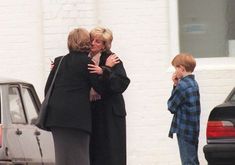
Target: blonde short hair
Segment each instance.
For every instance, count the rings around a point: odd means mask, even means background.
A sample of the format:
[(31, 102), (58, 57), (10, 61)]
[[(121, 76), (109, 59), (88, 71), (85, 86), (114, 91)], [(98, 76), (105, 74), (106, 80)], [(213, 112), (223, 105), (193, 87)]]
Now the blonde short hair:
[(93, 29), (90, 32), (90, 37), (92, 38), (97, 37), (104, 42), (105, 50), (103, 51), (110, 51), (111, 47), (112, 39), (113, 41), (113, 36), (112, 31), (107, 28), (101, 27), (97, 27)]
[(188, 53), (181, 53), (177, 55), (176, 55), (172, 61), (171, 64), (175, 67), (179, 67), (180, 65), (184, 67), (185, 67), (186, 71), (189, 72), (193, 72), (196, 66), (196, 61), (193, 56), (194, 55), (192, 55)]
[(85, 52), (89, 52), (90, 50), (91, 45), (90, 42), (90, 37), (89, 33), (86, 29), (82, 28), (78, 28), (74, 29), (69, 33), (67, 43), (68, 48), (70, 52), (73, 51)]

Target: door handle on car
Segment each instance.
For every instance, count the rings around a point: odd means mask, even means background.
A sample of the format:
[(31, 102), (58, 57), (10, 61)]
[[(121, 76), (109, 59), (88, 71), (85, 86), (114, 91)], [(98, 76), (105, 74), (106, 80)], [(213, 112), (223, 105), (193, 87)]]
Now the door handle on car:
[(37, 130), (33, 133), (37, 136), (39, 136), (41, 134), (40, 131)]
[(17, 128), (16, 133), (17, 135), (21, 135), (22, 133), (22, 131)]

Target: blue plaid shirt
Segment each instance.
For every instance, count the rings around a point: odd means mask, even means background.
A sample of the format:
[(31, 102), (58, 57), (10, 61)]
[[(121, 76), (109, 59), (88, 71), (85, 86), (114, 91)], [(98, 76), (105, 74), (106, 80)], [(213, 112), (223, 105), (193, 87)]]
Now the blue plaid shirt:
[(167, 102), (168, 106), (168, 110), (173, 114), (174, 114), (172, 121), (171, 126), (169, 133), (169, 137), (173, 138), (173, 133), (175, 133), (186, 141), (190, 142), (191, 143), (197, 143), (198, 141), (200, 125), (200, 110), (201, 112), (200, 103), (200, 99), (199, 88), (197, 83), (194, 77), (194, 75), (190, 75), (183, 77), (179, 82), (177, 86), (173, 89), (171, 96)]

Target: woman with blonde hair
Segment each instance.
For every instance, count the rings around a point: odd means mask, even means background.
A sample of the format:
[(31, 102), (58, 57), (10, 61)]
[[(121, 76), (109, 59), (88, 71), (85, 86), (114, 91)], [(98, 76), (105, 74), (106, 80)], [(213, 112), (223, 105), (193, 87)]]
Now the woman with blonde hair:
[(126, 74), (123, 64), (116, 55), (111, 52), (111, 45), (113, 38), (113, 34), (109, 29), (101, 27), (96, 27), (90, 31), (91, 43), (91, 51), (89, 55), (97, 65), (89, 65), (89, 70), (93, 73), (103, 73), (103, 82), (104, 89), (102, 94), (100, 94), (94, 89), (91, 90), (90, 95), (92, 114), (92, 132), (90, 146), (90, 155), (91, 165), (126, 165), (126, 113), (124, 99), (122, 94), (127, 88), (130, 82), (130, 81)]
[[(88, 31), (82, 28), (78, 28), (71, 31), (69, 34), (67, 42), (69, 53), (63, 57), (54, 84), (53, 90), (49, 102), (48, 114), (46, 122), (46, 126), (51, 130), (54, 141), (56, 165), (89, 165), (89, 144), (91, 129), (91, 113), (89, 97), (90, 89), (92, 85), (98, 92), (100, 86), (97, 75), (89, 73), (86, 65), (94, 63), (87, 57), (90, 50), (90, 36)], [(46, 82), (45, 93), (48, 91), (59, 62), (62, 56), (55, 58), (53, 67)]]

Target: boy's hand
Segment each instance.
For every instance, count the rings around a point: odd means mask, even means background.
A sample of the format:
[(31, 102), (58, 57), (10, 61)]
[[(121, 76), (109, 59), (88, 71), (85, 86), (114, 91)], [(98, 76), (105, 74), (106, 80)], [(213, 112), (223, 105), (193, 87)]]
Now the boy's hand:
[(174, 72), (172, 76), (173, 85), (176, 86), (178, 84), (179, 80)]

